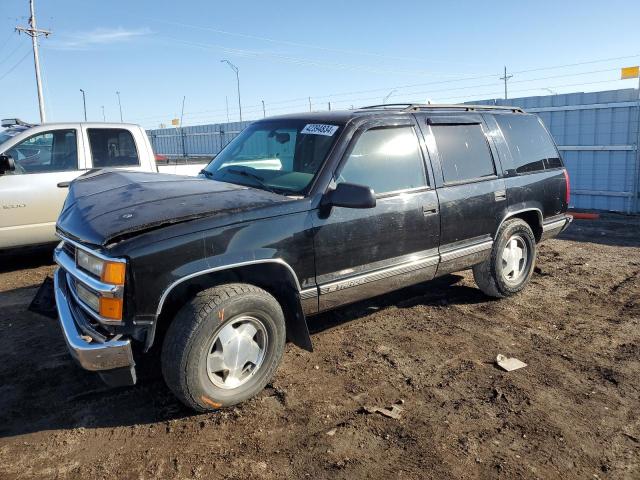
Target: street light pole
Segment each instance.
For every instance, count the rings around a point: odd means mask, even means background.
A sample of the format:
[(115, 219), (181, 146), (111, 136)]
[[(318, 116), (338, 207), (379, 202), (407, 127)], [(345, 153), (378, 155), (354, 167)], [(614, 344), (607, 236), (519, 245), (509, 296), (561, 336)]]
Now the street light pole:
[(85, 91), (82, 89), (79, 90), (82, 92), (83, 101), (84, 113), (84, 118), (85, 122), (87, 121), (87, 117), (86, 102)]
[(238, 103), (239, 109), (239, 118), (241, 123), (242, 121), (241, 96), (240, 90), (239, 71), (238, 67), (228, 60), (224, 59), (225, 60), (221, 60), (221, 63), (227, 63), (231, 69), (235, 72), (236, 76), (237, 84)]
[(383, 104), (386, 104), (388, 100), (391, 96), (391, 95), (397, 91), (397, 89), (392, 89), (383, 99)]
[(101, 106), (103, 119), (103, 122), (106, 122), (106, 120), (104, 106)]
[(119, 106), (120, 117), (121, 123), (123, 123), (123, 119), (121, 103), (120, 92), (118, 91), (116, 91), (116, 94), (118, 98), (118, 102)]

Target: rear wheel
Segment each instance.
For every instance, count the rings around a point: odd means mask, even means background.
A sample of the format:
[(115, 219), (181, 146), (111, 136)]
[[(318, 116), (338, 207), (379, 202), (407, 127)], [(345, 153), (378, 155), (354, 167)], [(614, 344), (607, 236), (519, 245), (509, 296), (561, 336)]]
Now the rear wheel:
[(248, 399), (260, 392), (272, 377), (282, 357), (286, 338), (286, 331), (284, 315), (276, 299), (260, 288), (246, 284), (226, 284), (201, 292), (181, 309), (167, 331), (162, 350), (162, 370), (166, 383), (176, 396), (189, 407), (200, 412), (233, 405)]
[(501, 298), (513, 295), (525, 288), (529, 281), (535, 265), (536, 253), (536, 244), (534, 235), (530, 227), (525, 221), (517, 218), (504, 221), (496, 236), (490, 258), (484, 262), (473, 267), (474, 278), (479, 288), (486, 294), (493, 297)]

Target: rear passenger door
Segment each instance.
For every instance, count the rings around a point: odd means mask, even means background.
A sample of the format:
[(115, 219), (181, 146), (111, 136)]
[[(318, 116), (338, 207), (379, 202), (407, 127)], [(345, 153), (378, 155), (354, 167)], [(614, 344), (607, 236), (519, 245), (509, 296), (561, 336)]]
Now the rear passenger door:
[(420, 122), (434, 166), (434, 172), (440, 207), (440, 218), (441, 226), (440, 245), (441, 263), (438, 269), (438, 275), (458, 270), (480, 262), (487, 258), (491, 250), (494, 236), (507, 204), (505, 187), (501, 169), (494, 147), (485, 134), (486, 127), (481, 116), (476, 114), (456, 116), (433, 116), (424, 114)]
[(138, 150), (137, 144), (131, 131), (124, 128), (104, 128), (84, 127), (85, 135), (88, 140), (87, 144), (88, 152), (86, 152), (89, 160), (89, 168), (121, 168), (129, 170), (147, 170), (148, 167), (141, 164), (141, 154)]
[(333, 185), (343, 182), (364, 185), (373, 189), (376, 196), (376, 207), (367, 209), (333, 207), (330, 212), (320, 212), (314, 220), (314, 246), (316, 258), (316, 281), (319, 287), (319, 309), (324, 310), (433, 278), (438, 260), (439, 223), (437, 197), (425, 163), (423, 146), (412, 117), (406, 117), (397, 122), (376, 121), (360, 127), (355, 133), (344, 156), (334, 173)]

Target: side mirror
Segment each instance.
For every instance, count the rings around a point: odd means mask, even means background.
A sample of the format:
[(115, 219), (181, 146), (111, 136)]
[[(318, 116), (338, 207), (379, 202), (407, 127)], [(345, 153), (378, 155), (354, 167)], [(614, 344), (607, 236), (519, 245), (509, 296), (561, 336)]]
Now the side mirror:
[(357, 208), (361, 209), (368, 208), (372, 208), (376, 206), (376, 200), (374, 192), (370, 187), (356, 184), (346, 183), (339, 183), (335, 189), (328, 192), (324, 197), (322, 201), (322, 206), (332, 206), (348, 208)]
[(2, 175), (9, 171), (14, 171), (15, 169), (15, 162), (13, 158), (9, 155), (7, 154), (0, 154), (0, 175)]

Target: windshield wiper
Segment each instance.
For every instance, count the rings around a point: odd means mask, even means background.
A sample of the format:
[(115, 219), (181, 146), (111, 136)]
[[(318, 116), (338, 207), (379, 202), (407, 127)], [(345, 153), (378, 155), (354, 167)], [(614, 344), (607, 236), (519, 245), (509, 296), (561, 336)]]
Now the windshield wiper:
[(261, 188), (275, 194), (282, 194), (274, 188), (264, 183), (264, 178), (256, 174), (249, 172), (245, 170), (241, 170), (233, 168), (227, 168), (225, 171), (235, 175), (244, 176), (252, 179), (256, 181)]

